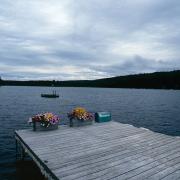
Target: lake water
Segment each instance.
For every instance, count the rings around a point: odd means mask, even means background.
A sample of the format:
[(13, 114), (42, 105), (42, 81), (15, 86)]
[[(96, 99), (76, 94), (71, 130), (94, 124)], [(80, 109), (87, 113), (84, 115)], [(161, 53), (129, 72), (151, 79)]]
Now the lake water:
[[(49, 111), (61, 116), (61, 123), (67, 123), (67, 112), (71, 111), (73, 107), (80, 106), (84, 107), (92, 112), (105, 111), (110, 111), (112, 114), (112, 119), (119, 122), (124, 123), (131, 124), (138, 127), (142, 127), (150, 129), (150, 130), (166, 134), (180, 136), (180, 91), (170, 90), (152, 90), (122, 89), (100, 88), (65, 88), (33, 87), (9, 87), (4, 86), (0, 88), (0, 162), (0, 179), (23, 179), (23, 172), (26, 172), (26, 176), (30, 179), (41, 179), (40, 173), (31, 162), (25, 162), (22, 164), (15, 163), (15, 150), (14, 129), (20, 129), (29, 128), (27, 122), (29, 117), (38, 113)], [(41, 98), (39, 94), (52, 92), (52, 90), (56, 90), (60, 94), (60, 98), (52, 99)]]

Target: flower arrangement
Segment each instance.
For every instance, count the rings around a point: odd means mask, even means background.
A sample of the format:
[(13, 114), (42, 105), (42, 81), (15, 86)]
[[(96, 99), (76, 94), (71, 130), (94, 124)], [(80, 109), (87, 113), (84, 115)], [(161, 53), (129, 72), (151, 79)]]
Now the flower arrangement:
[(73, 112), (68, 113), (69, 120), (70, 119), (76, 119), (85, 121), (92, 120), (93, 120), (93, 115), (91, 113), (87, 112), (85, 108), (80, 107), (76, 107), (76, 108), (71, 111)]
[(53, 114), (54, 113), (47, 112), (46, 113), (40, 114), (38, 114), (30, 118), (29, 123), (34, 123), (39, 122), (42, 127), (48, 128), (50, 126), (58, 124), (60, 119), (58, 116)]

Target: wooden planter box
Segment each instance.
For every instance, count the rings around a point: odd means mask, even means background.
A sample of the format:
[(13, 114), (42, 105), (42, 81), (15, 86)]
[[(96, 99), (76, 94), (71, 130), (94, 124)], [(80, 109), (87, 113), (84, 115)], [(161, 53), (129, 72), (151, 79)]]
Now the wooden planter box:
[(52, 124), (47, 127), (42, 126), (40, 122), (33, 122), (33, 131), (45, 131), (54, 130), (58, 129), (58, 124), (52, 125)]
[(74, 119), (70, 119), (70, 123), (69, 121), (70, 127), (78, 127), (82, 126), (91, 125), (93, 124), (93, 120), (86, 120)]

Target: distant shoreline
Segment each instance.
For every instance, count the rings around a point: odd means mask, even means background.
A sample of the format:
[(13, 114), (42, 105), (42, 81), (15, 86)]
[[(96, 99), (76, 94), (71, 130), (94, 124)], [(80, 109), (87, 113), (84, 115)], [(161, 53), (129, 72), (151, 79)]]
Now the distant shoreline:
[(55, 87), (87, 87), (108, 88), (125, 88), (146, 89), (171, 89), (180, 90), (180, 70), (175, 70), (177, 71), (163, 72), (159, 72), (140, 74), (121, 76), (114, 77), (101, 79), (93, 80), (76, 80), (62, 81), (58, 81), (52, 80), (54, 81), (46, 80), (48, 81), (43, 80), (33, 81), (34, 80), (26, 81), (8, 80), (4, 80), (0, 79), (0, 86), (33, 86), (50, 87), (54, 86)]

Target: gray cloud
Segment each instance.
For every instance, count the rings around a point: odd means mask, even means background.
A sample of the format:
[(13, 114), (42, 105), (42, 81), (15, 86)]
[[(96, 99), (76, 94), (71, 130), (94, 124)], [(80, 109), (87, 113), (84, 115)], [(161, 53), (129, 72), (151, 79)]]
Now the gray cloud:
[(0, 13), (0, 75), (5, 78), (18, 79), (58, 79), (62, 80), (69, 79), (93, 79), (121, 75), (135, 73), (151, 72), (163, 70), (172, 70), (180, 68), (180, 54), (179, 50), (180, 44), (180, 2), (177, 0), (161, 0), (157, 1), (153, 0), (133, 0), (121, 0), (117, 1), (113, 0), (88, 0), (84, 1), (78, 0), (61, 0), (63, 1), (54, 0), (53, 3), (48, 0), (33, 0), (29, 1), (23, 0), (19, 0), (15, 3), (9, 0), (1, 0)]
[[(152, 59), (146, 59), (140, 56), (136, 56), (131, 59), (126, 59), (122, 64), (118, 64), (110, 66), (104, 66), (94, 67), (95, 70), (104, 74), (110, 75), (109, 76), (109, 77), (113, 76), (126, 75), (138, 73), (150, 72), (159, 71), (164, 71), (177, 70), (180, 65), (180, 61), (177, 61), (175, 60), (172, 62), (156, 61)], [(121, 72), (121, 74), (118, 73)]]

